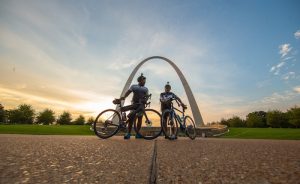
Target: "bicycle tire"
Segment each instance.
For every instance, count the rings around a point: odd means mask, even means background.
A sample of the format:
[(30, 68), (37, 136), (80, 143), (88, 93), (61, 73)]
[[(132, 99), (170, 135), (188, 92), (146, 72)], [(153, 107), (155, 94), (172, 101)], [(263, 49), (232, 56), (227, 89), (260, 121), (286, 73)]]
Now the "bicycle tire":
[[(119, 123), (121, 121), (121, 117), (118, 111), (117, 111), (113, 109), (108, 109), (103, 111), (96, 117), (96, 118), (94, 122), (93, 129), (94, 127), (94, 132), (99, 138), (106, 139), (113, 136), (114, 135), (118, 132), (120, 128)], [(118, 123), (115, 124), (111, 123), (112, 126), (113, 124), (114, 129), (110, 132), (107, 134), (103, 132), (102, 133), (103, 128), (101, 128), (101, 124), (103, 124), (103, 122), (101, 118), (103, 117), (105, 113), (107, 113), (109, 112), (113, 114), (112, 116), (116, 118), (118, 118), (114, 120)], [(104, 128), (107, 129), (106, 125), (104, 125)], [(105, 123), (104, 124), (107, 124), (105, 119)], [(98, 131), (99, 130), (101, 131)]]
[[(178, 133), (179, 132), (177, 119), (174, 117), (172, 117), (173, 121), (173, 125), (172, 122), (170, 122), (170, 127), (168, 127), (168, 123), (166, 128), (165, 127), (165, 123), (167, 123), (171, 120), (168, 117), (167, 122), (164, 122), (164, 118), (166, 115), (171, 113), (173, 111), (169, 109), (168, 109), (164, 111), (162, 115), (161, 122), (162, 131), (164, 134), (166, 138), (170, 139), (171, 137), (170, 132), (172, 131), (176, 133), (172, 133), (177, 137)], [(169, 128), (170, 130), (169, 132), (168, 130)], [(166, 129), (167, 127), (167, 130), (164, 130)], [(173, 131), (172, 129), (173, 126)]]
[[(161, 114), (157, 111), (153, 109), (146, 109), (143, 111), (142, 120), (142, 124), (139, 130), (138, 127), (138, 115), (135, 116), (134, 123), (134, 129), (136, 133), (137, 134), (144, 139), (149, 140), (155, 139), (156, 138), (161, 135), (162, 131), (161, 124)], [(148, 116), (151, 116), (150, 112), (156, 115), (156, 120), (158, 117), (158, 120), (157, 120), (153, 123)], [(145, 117), (146, 117), (147, 114), (148, 119), (148, 120)], [(149, 120), (150, 123), (147, 121)], [(150, 126), (148, 125), (151, 124)], [(152, 127), (152, 132), (151, 130)], [(154, 127), (155, 126), (157, 127)]]
[[(184, 120), (185, 126), (186, 127), (185, 132), (188, 137), (193, 140), (196, 138), (196, 131), (195, 124), (193, 120), (190, 116), (185, 116)], [(187, 120), (189, 120), (189, 122), (188, 122), (189, 124), (187, 124)]]

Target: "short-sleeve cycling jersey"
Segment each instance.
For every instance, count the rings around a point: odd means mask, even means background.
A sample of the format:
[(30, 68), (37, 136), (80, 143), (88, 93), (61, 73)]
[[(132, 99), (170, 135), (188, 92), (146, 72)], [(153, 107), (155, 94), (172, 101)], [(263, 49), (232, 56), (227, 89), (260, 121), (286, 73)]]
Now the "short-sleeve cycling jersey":
[(141, 101), (142, 103), (146, 103), (146, 100), (144, 98), (147, 94), (148, 96), (148, 88), (144, 86), (142, 86), (135, 84), (136, 85), (131, 85), (131, 88), (130, 86), (129, 91), (133, 92), (132, 103), (139, 103)]
[(178, 98), (174, 93), (170, 92), (165, 92), (160, 94), (161, 108), (162, 110), (166, 109), (170, 109), (171, 107), (171, 103), (170, 99), (174, 98), (176, 99)]

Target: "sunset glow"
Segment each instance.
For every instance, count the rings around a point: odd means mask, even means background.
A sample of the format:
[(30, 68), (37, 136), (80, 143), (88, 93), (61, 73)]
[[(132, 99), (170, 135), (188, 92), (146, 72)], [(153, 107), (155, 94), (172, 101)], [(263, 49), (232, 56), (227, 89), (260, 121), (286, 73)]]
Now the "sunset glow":
[[(12, 109), (23, 103), (30, 104), (38, 111), (48, 108), (53, 109), (58, 116), (62, 111), (69, 111), (75, 116), (82, 114), (87, 117), (94, 116), (106, 108), (114, 108), (112, 100), (119, 97), (129, 75), (136, 65), (145, 58), (158, 55), (171, 59), (181, 70), (187, 79), (196, 99), (204, 122), (216, 121), (236, 115), (243, 117), (252, 111), (276, 109), (283, 110), (300, 104), (300, 66), (299, 62), (300, 40), (299, 36), (300, 28), (300, 2), (291, 0), (283, 1), (214, 1), (93, 1), (37, 1), (5, 0), (0, 2), (0, 103), (7, 109)], [(160, 60), (154, 60), (141, 67), (138, 76), (142, 71), (147, 78), (146, 86), (153, 95), (151, 107), (160, 111), (159, 96), (168, 80), (172, 86), (172, 90), (188, 105), (188, 101), (180, 81), (172, 67)], [(126, 104), (130, 104), (131, 96), (126, 100)], [(190, 108), (187, 113), (191, 114)]]

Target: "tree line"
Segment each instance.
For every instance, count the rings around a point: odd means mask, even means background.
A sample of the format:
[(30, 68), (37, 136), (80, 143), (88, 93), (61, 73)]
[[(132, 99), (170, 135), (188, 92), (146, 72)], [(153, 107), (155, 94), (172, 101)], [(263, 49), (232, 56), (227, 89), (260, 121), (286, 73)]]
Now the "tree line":
[[(19, 105), (16, 109), (9, 110), (5, 110), (3, 106), (0, 103), (0, 123), (15, 124), (39, 124), (48, 125), (52, 124), (69, 125), (77, 125), (92, 124), (95, 118), (91, 117), (86, 120), (84, 116), (82, 115), (73, 120), (72, 116), (69, 112), (65, 111), (56, 118), (55, 113), (52, 109), (44, 109), (43, 111), (36, 113), (32, 106), (27, 104), (23, 104)], [(263, 111), (257, 111), (249, 113), (246, 117), (246, 119), (243, 119), (237, 116), (234, 116), (228, 119), (223, 118), (219, 121), (210, 123), (211, 124), (221, 124), (226, 125), (230, 127), (245, 127), (262, 128), (266, 127), (279, 128), (300, 128), (300, 107), (295, 106), (287, 110), (287, 112), (283, 112), (278, 110), (272, 110), (267, 112)]]
[(219, 122), (213, 122), (210, 124), (221, 124), (226, 125), (230, 127), (241, 127), (262, 128), (266, 127), (279, 128), (299, 128), (300, 126), (300, 107), (295, 106), (287, 110), (287, 112), (283, 112), (278, 110), (272, 110), (267, 112), (263, 111), (257, 111), (249, 113), (246, 117), (246, 119), (243, 119), (237, 116), (234, 116), (228, 119), (226, 119), (222, 118)]
[(86, 120), (84, 116), (82, 115), (73, 120), (70, 112), (65, 111), (57, 117), (56, 118), (55, 113), (53, 110), (49, 109), (44, 109), (43, 111), (36, 113), (36, 112), (32, 107), (31, 105), (26, 104), (22, 104), (17, 107), (17, 108), (9, 110), (5, 110), (3, 106), (0, 103), (0, 123), (4, 124), (36, 124), (49, 125), (53, 124), (68, 125), (78, 125), (91, 124), (95, 121), (93, 117), (91, 117)]

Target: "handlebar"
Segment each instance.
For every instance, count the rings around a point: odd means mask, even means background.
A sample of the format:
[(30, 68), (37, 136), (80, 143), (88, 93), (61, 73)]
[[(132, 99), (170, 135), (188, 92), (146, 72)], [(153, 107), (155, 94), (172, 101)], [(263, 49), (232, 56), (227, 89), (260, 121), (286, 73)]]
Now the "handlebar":
[[(150, 107), (151, 102), (147, 102), (150, 98), (151, 100), (152, 94), (148, 94), (150, 95), (144, 95), (146, 96), (142, 97), (143, 98), (139, 100), (139, 103), (142, 104), (142, 99), (145, 100), (146, 104), (145, 102), (145, 107), (149, 106)], [(112, 102), (113, 104), (118, 105), (121, 107), (122, 101), (119, 97), (119, 99), (115, 98)]]
[(177, 100), (179, 99), (177, 99), (173, 97), (166, 101), (166, 102), (170, 101), (171, 103), (174, 99), (175, 100), (178, 106), (181, 107), (182, 107), (183, 112), (184, 111), (188, 108), (187, 107), (186, 105), (182, 106), (180, 102)]

